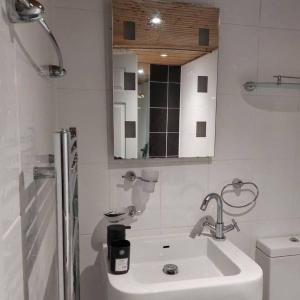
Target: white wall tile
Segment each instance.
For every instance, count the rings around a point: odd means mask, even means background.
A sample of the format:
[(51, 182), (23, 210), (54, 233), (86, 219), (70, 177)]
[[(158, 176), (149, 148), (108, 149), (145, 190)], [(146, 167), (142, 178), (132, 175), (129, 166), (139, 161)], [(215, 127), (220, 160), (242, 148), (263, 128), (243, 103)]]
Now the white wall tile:
[(255, 79), (257, 75), (258, 40), (258, 29), (255, 27), (237, 26), (224, 24), (220, 28), (220, 45), (218, 71), (218, 93), (240, 94), (243, 89), (241, 84)]
[[(41, 245), (38, 252), (34, 254), (34, 265), (32, 266), (32, 270), (29, 277), (26, 281), (28, 281), (28, 289), (29, 299), (36, 300), (43, 299), (47, 286), (53, 260), (56, 254), (56, 235), (57, 231), (56, 226), (56, 216), (54, 210), (44, 235), (42, 238)], [(54, 287), (50, 288), (54, 290)]]
[(260, 5), (260, 0), (251, 0), (253, 1), (245, 0), (214, 0), (215, 6), (220, 8), (220, 17), (221, 23), (227, 23), (245, 25), (256, 25), (259, 23)]
[(90, 266), (93, 266), (97, 261), (97, 257), (99, 253), (96, 249), (93, 249), (92, 242), (92, 235), (88, 234), (81, 234), (80, 237), (80, 270), (83, 271)]
[(55, 11), (55, 17), (56, 19), (54, 32), (56, 35), (64, 55), (65, 67), (68, 72), (64, 78), (58, 81), (58, 86), (63, 88), (94, 89), (106, 89), (105, 62), (105, 51), (104, 42), (105, 38), (104, 31), (104, 15), (92, 11), (58, 8)]
[(23, 273), (22, 266), (23, 268), (22, 253), (21, 226), (20, 221), (20, 217), (18, 217), (8, 230), (5, 235), (1, 236), (0, 245), (1, 253), (0, 281), (0, 285), (2, 288), (3, 299), (23, 299)]
[[(47, 251), (34, 253), (41, 259), (34, 267), (39, 270), (39, 279), (42, 285), (37, 285), (35, 280), (31, 286), (28, 278), (23, 278), (23, 267), (22, 248), (24, 247), (22, 233), (23, 218), (20, 221), (20, 210), (25, 208), (20, 208), (20, 202), (24, 204), (23, 194), (20, 196), (20, 190), (28, 187), (32, 182), (33, 167), (37, 161), (37, 155), (53, 153), (52, 136), (54, 129), (55, 104), (53, 92), (53, 81), (41, 77), (37, 72), (36, 67), (42, 65), (46, 65), (52, 62), (54, 52), (46, 34), (37, 24), (17, 25), (9, 22), (5, 12), (5, 0), (0, 0), (0, 65), (1, 69), (0, 80), (0, 158), (1, 169), (0, 174), (0, 197), (1, 201), (0, 228), (1, 237), (0, 248), (0, 275), (1, 299), (27, 299), (26, 288), (22, 288), (24, 282), (32, 292), (33, 288), (38, 295), (37, 299), (43, 299), (48, 283), (48, 272), (51, 266), (50, 249), (54, 250), (56, 242), (47, 235), (44, 237), (52, 248), (47, 245)], [(46, 5), (47, 12), (46, 19), (51, 25), (49, 0)], [(55, 238), (55, 224), (54, 219), (47, 229), (52, 230), (54, 240)], [(21, 179), (25, 175), (25, 188)]]
[(19, 184), (18, 180), (19, 170), (19, 157), (18, 148), (19, 144), (17, 123), (18, 121), (18, 111), (15, 88), (15, 52), (14, 46), (8, 43), (0, 33), (0, 66), (1, 72), (6, 76), (0, 76), (0, 154), (1, 152), (0, 161), (1, 166), (0, 171), (0, 203), (2, 208), (0, 215), (0, 235), (4, 234), (19, 215)]
[(214, 159), (218, 160), (225, 159), (262, 159), (273, 158), (284, 159), (287, 157), (294, 157), (296, 149), (296, 141), (295, 137), (297, 132), (298, 116), (298, 107), (299, 99), (294, 97), (271, 96), (227, 95), (218, 94), (218, 104), (216, 124), (216, 155)]
[(103, 163), (107, 163), (107, 139), (106, 106), (106, 99), (105, 92), (93, 90), (58, 89), (57, 94), (57, 103), (58, 127), (63, 128), (67, 128), (73, 126), (77, 127), (78, 131), (78, 149), (81, 163), (88, 163), (92, 162)]
[[(142, 214), (137, 216), (133, 218), (126, 218), (125, 223), (130, 225), (133, 230), (142, 230), (159, 229), (161, 225), (160, 214), (160, 205), (161, 207), (160, 198), (160, 184), (161, 172), (159, 175), (159, 182), (155, 184), (155, 189), (153, 193), (149, 193), (144, 191), (144, 185), (146, 184), (138, 180), (133, 184), (125, 183), (122, 177), (127, 171), (123, 169), (118, 170), (111, 170), (111, 205), (113, 209), (125, 208), (131, 205), (135, 205), (139, 211), (145, 209)], [(137, 176), (141, 176), (141, 169), (132, 169), (136, 172)], [(158, 168), (152, 168), (156, 170)]]
[[(224, 185), (231, 182), (235, 178), (239, 178), (245, 181), (251, 181), (256, 183), (259, 188), (259, 197), (255, 206), (251, 211), (244, 215), (236, 216), (237, 220), (246, 221), (268, 220), (284, 218), (291, 218), (300, 217), (300, 212), (296, 210), (297, 204), (293, 191), (295, 186), (295, 170), (294, 161), (292, 160), (254, 160), (214, 161), (210, 168), (210, 191), (215, 191), (220, 192)], [(239, 205), (247, 202), (252, 199), (249, 194), (245, 193), (238, 197), (232, 193), (226, 195), (226, 200), (231, 203)], [(239, 214), (247, 211), (246, 209), (240, 210), (232, 209), (225, 206), (226, 211), (233, 214)], [(229, 215), (227, 219), (231, 217)]]
[(109, 2), (109, 0), (87, 0), (83, 1), (79, 0), (54, 0), (54, 6), (58, 8), (63, 8), (80, 9), (92, 11), (102, 11), (104, 10), (104, 6), (108, 4)]
[(250, 245), (250, 251), (249, 255), (254, 258), (255, 256), (255, 252), (256, 240), (260, 238), (266, 237), (279, 236), (292, 236), (299, 233), (300, 223), (300, 219), (282, 219), (275, 222), (270, 221), (249, 223), (248, 229), (250, 230), (246, 233), (249, 235)]
[(93, 163), (95, 164), (79, 164), (79, 211), (80, 233), (83, 234), (92, 234), (94, 230), (97, 226), (99, 222), (103, 219), (103, 212), (109, 209), (109, 173), (106, 167), (100, 164)]
[(102, 299), (106, 299), (105, 295), (106, 291), (106, 284), (104, 280), (105, 278), (102, 274), (103, 269), (102, 260), (99, 253), (100, 248), (96, 249), (93, 248), (92, 241), (93, 237), (90, 235), (80, 235), (80, 255), (81, 275), (80, 279), (81, 281), (81, 285), (80, 289), (81, 295), (81, 299), (94, 300), (99, 300), (99, 296)]
[(299, 1), (295, 0), (287, 0), (283, 1), (273, 0), (262, 0), (261, 13), (261, 24), (262, 26), (279, 28), (300, 29), (299, 19), (300, 15), (300, 5)]
[[(195, 165), (193, 166), (185, 166), (167, 167), (161, 168), (161, 174), (160, 178), (161, 184), (161, 220), (163, 228), (170, 227), (185, 227), (194, 225), (197, 222), (201, 215), (200, 207), (202, 200), (208, 192), (208, 165)], [(207, 214), (208, 214), (213, 211), (208, 211)]]
[(300, 64), (298, 63), (300, 56), (300, 32), (298, 31), (274, 29), (261, 29), (259, 37), (259, 80), (264, 81), (273, 81), (273, 76), (278, 74), (294, 76), (299, 76), (300, 70)]
[(39, 76), (31, 64), (25, 61), (22, 54), (17, 53), (17, 80), (16, 89), (19, 106), (20, 137), (21, 157), (21, 164), (25, 179), (25, 186), (28, 186), (33, 180), (32, 170), (36, 163), (36, 157), (37, 155), (54, 153), (53, 152), (52, 134), (54, 130), (55, 112), (55, 102), (53, 90), (48, 80)]
[(9, 21), (8, 20), (6, 12), (6, 0), (0, 0), (0, 8), (1, 12), (0, 23), (0, 35), (2, 35), (2, 37), (7, 39), (8, 42), (10, 38), (10, 31), (11, 25)]
[(204, 5), (205, 6), (211, 6), (220, 8), (220, 19), (221, 23), (235, 24), (244, 25), (259, 25), (260, 7), (260, 0), (250, 0), (252, 1), (246, 0), (183, 0), (183, 2), (191, 2)]

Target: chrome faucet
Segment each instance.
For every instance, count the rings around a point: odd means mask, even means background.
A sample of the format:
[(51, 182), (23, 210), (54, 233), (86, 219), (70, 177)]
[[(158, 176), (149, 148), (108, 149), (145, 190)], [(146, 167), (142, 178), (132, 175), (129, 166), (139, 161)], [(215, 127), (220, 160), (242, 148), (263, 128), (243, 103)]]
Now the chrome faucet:
[(225, 227), (223, 220), (223, 204), (221, 196), (216, 193), (209, 193), (204, 199), (201, 205), (200, 209), (204, 211), (206, 210), (209, 203), (212, 199), (216, 200), (217, 204), (217, 220), (215, 224), (211, 224), (210, 222), (206, 222), (202, 225), (209, 227), (210, 229), (214, 234), (214, 238), (218, 240), (224, 240), (225, 238), (224, 232), (225, 233), (235, 229), (240, 232), (240, 230), (237, 223), (233, 218), (232, 220), (232, 224), (226, 225)]

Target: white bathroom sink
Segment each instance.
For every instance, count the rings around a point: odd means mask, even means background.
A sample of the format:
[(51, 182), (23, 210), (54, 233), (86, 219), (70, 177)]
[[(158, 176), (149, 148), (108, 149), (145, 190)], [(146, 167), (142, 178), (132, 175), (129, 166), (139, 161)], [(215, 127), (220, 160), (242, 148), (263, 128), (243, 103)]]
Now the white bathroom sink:
[[(104, 244), (104, 252), (107, 275), (109, 300), (180, 300), (257, 300), (262, 300), (262, 271), (257, 264), (229, 241), (216, 241), (209, 237), (201, 236), (195, 240), (183, 235), (163, 236), (131, 239), (131, 258), (130, 271), (124, 275), (114, 275), (109, 272), (109, 265), (106, 259), (107, 248)], [(178, 273), (174, 275), (168, 275), (163, 272), (164, 264), (175, 264), (178, 268)]]

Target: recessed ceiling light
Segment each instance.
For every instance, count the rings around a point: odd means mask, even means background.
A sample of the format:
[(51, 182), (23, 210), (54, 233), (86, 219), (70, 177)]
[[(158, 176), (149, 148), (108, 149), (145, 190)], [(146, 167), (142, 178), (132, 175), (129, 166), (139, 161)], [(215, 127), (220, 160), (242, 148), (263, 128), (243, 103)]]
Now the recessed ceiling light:
[(154, 17), (150, 18), (150, 23), (154, 25), (158, 25), (161, 24), (162, 21), (160, 17), (158, 16), (152, 16)]
[(138, 69), (138, 74), (144, 74), (144, 69)]
[(162, 57), (167, 57), (169, 55), (165, 53), (163, 53), (159, 55)]

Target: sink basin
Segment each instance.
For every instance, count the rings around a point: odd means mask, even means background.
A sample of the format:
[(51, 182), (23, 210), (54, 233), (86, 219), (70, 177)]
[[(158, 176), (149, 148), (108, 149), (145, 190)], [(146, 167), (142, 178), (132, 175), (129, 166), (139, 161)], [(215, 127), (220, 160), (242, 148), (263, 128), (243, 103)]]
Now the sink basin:
[[(131, 243), (131, 258), (130, 271), (124, 275), (114, 275), (109, 272), (109, 265), (106, 259), (107, 248), (104, 244), (104, 257), (107, 275), (108, 291), (109, 300), (183, 300), (197, 300), (201, 299), (210, 300), (262, 300), (262, 271), (256, 263), (229, 241), (216, 241), (209, 237), (203, 236), (193, 239), (183, 235), (175, 236), (162, 236), (130, 239)], [(173, 275), (165, 274), (162, 270), (166, 264), (175, 264), (178, 268), (178, 273)]]

